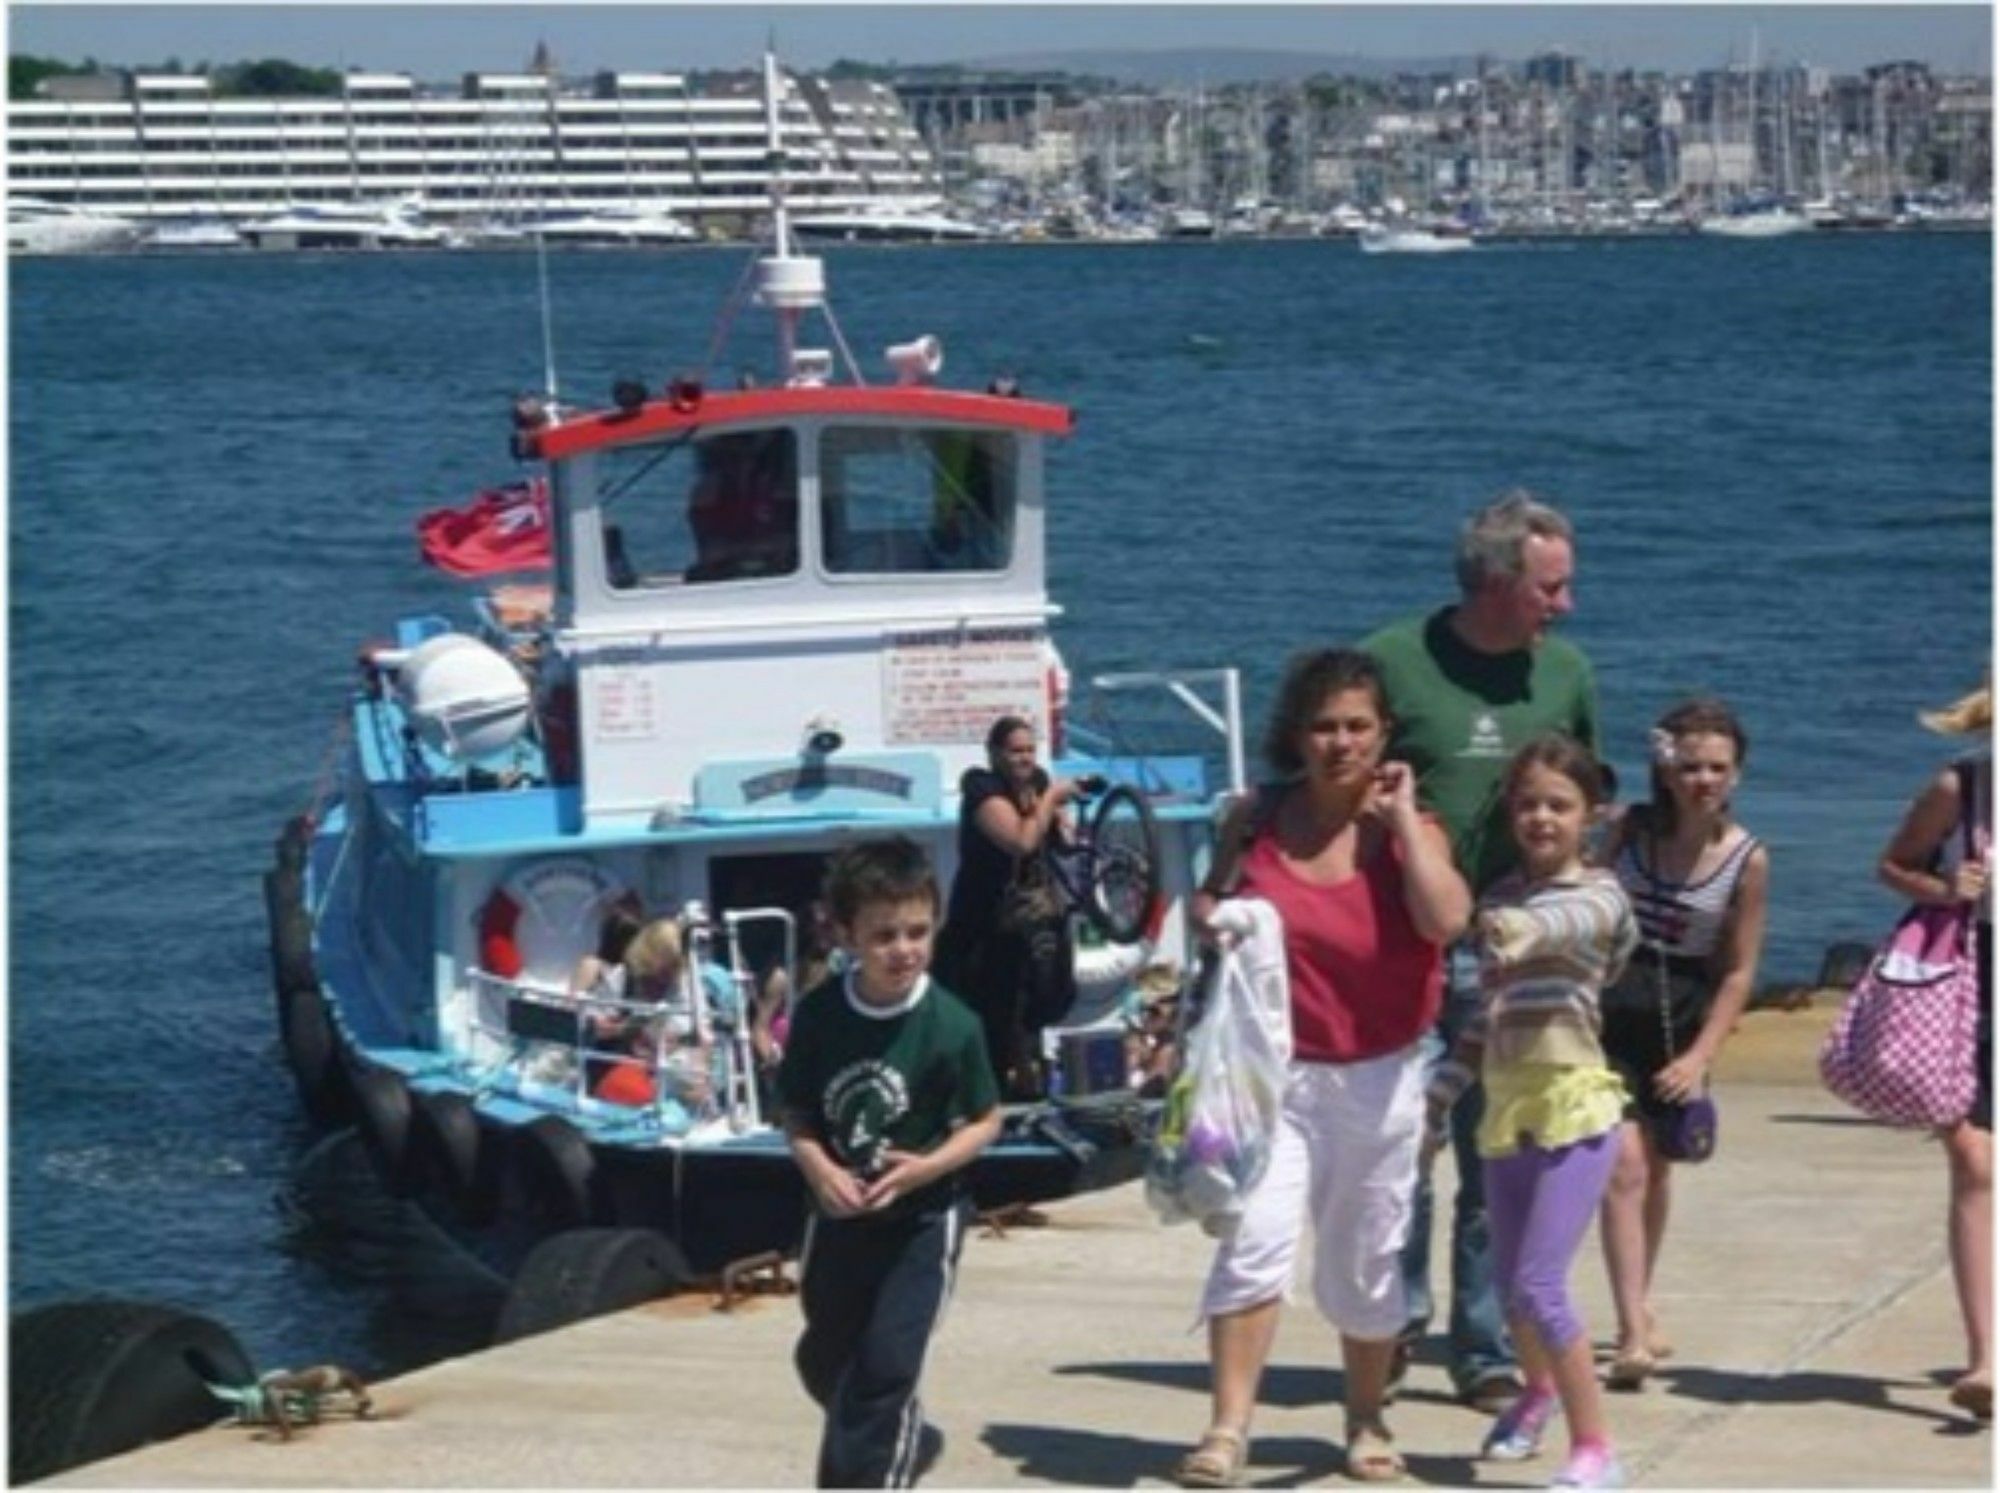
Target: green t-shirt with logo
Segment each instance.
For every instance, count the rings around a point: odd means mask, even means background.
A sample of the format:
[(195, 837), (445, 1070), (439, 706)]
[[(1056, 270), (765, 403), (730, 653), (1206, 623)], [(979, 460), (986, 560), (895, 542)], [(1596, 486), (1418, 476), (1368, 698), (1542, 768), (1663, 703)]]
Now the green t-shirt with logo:
[(1518, 856), (1500, 800), (1501, 785), (1509, 760), (1529, 739), (1554, 729), (1568, 733), (1595, 752), (1598, 746), (1597, 708), (1591, 667), (1579, 649), (1558, 637), (1545, 637), (1536, 647), (1498, 655), (1473, 650), (1451, 627), (1449, 607), (1383, 628), (1360, 644), (1381, 666), (1395, 723), (1386, 755), (1409, 763), (1415, 771), (1420, 802), (1438, 816), (1450, 834), (1455, 862), (1477, 894), (1515, 866)]
[[(818, 1137), (837, 1161), (863, 1177), (871, 1175), (886, 1147), (925, 1154), (966, 1123), (982, 1118), (998, 1104), (999, 1096), (979, 1020), (963, 1002), (928, 976), (910, 1000), (892, 1009), (869, 1006), (850, 991), (847, 977), (834, 977), (807, 994), (795, 1009), (777, 1079), (779, 1102), (786, 1121)], [(892, 1211), (899, 1213), (945, 1205), (959, 1190), (956, 1174), (899, 1201)]]

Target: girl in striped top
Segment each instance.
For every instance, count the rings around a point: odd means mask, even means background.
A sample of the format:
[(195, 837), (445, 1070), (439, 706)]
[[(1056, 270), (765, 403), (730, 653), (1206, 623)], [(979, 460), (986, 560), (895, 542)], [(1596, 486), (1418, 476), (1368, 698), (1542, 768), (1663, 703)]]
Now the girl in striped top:
[(1496, 1274), (1527, 1388), (1495, 1422), (1480, 1451), (1489, 1460), (1522, 1460), (1535, 1455), (1559, 1401), (1568, 1425), (1572, 1450), (1553, 1487), (1618, 1487), (1624, 1477), (1611, 1448), (1587, 1333), (1568, 1296), (1569, 1269), (1600, 1203), (1613, 1163), (1625, 1091), (1600, 1049), (1598, 992), (1625, 964), (1638, 936), (1630, 905), (1614, 875), (1583, 863), (1586, 830), (1605, 789), (1603, 771), (1590, 751), (1566, 736), (1547, 736), (1530, 743), (1513, 759), (1504, 786), (1506, 810), (1522, 863), (1483, 896), (1475, 926), (1481, 946), (1482, 1007), (1432, 1081), (1426, 1161), (1440, 1146), (1450, 1107), (1478, 1075), (1486, 1094), (1479, 1136)]
[(1733, 713), (1718, 699), (1691, 699), (1670, 709), (1654, 727), (1650, 802), (1634, 806), (1614, 829), (1602, 852), (1634, 904), (1643, 942), (1622, 979), (1604, 992), (1604, 1048), (1631, 1095), (1599, 1227), (1620, 1327), (1606, 1381), (1614, 1388), (1637, 1389), (1671, 1347), (1660, 1331), (1648, 1299), (1669, 1212), (1671, 1164), (1654, 1142), (1654, 1126), (1670, 1119), (1675, 1105), (1704, 1091), (1713, 1062), (1741, 1016), (1751, 995), (1764, 933), (1769, 871), (1767, 850), (1732, 817), (1731, 804), (1747, 750), (1747, 736)]

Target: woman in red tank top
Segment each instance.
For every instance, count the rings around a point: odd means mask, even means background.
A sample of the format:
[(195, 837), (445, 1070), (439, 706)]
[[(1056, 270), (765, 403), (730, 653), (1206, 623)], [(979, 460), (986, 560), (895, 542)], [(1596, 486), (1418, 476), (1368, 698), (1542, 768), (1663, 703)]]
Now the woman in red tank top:
[(1218, 1248), (1201, 1303), (1209, 1327), (1213, 1406), (1210, 1428), (1176, 1471), (1184, 1486), (1226, 1486), (1240, 1478), (1247, 1456), (1249, 1422), (1309, 1214), (1315, 1227), (1315, 1299), (1343, 1339), (1348, 1474), (1363, 1481), (1395, 1479), (1404, 1469), (1382, 1416), (1389, 1366), (1405, 1310), (1398, 1256), (1407, 1231), (1424, 1115), (1420, 1038), (1439, 1014), (1444, 946), (1463, 932), (1471, 902), (1440, 824), (1417, 810), (1410, 768), (1381, 761), (1391, 721), (1374, 660), (1355, 650), (1327, 650), (1297, 657), (1287, 673), (1266, 734), (1265, 755), (1282, 782), (1237, 805), (1220, 833), (1216, 866), (1189, 910), (1204, 932), (1221, 896), (1267, 900), (1283, 920), (1294, 1051), (1268, 1170), (1246, 1198), (1240, 1225)]

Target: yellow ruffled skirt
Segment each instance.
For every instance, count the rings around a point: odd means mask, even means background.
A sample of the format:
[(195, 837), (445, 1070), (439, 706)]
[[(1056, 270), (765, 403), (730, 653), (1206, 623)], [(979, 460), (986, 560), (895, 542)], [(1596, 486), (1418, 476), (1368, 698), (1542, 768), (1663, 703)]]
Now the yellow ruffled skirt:
[(1525, 1143), (1549, 1151), (1603, 1134), (1619, 1125), (1629, 1096), (1618, 1074), (1603, 1065), (1579, 1066), (1524, 1062), (1482, 1072), (1486, 1106), (1476, 1138), (1478, 1152), (1485, 1158), (1511, 1155)]

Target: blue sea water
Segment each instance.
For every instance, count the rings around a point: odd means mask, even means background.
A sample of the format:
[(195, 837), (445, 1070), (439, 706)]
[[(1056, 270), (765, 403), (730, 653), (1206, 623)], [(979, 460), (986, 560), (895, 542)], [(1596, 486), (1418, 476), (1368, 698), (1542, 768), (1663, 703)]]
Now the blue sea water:
[[(1052, 570), (1064, 650), (1077, 672), (1235, 664), (1245, 669), (1253, 725), (1288, 654), (1447, 600), (1456, 522), (1501, 487), (1524, 482), (1559, 501), (1579, 527), (1578, 609), (1566, 629), (1598, 666), (1611, 757), (1628, 786), (1642, 783), (1646, 724), (1684, 692), (1717, 691), (1740, 708), (1753, 742), (1739, 813), (1772, 846), (1774, 887), (1765, 976), (1805, 980), (1831, 940), (1873, 937), (1895, 910), (1871, 868), (1907, 797), (1949, 753), (1913, 716), (1972, 687), (1991, 654), (1992, 250), (1987, 236), (1829, 237), (1746, 244), (1687, 239), (1496, 247), (1438, 260), (1368, 257), (1336, 242), (831, 251), (828, 268), (844, 335), (863, 355), (926, 330), (945, 339), (946, 382), (979, 385), (1002, 370), (1080, 411), (1077, 435), (1050, 456)], [(323, 771), (357, 647), (406, 612), (457, 609), (459, 588), (416, 563), (414, 516), (506, 474), (505, 406), (543, 380), (534, 260), (525, 254), (26, 261), (11, 266), (9, 1142), (11, 1306), (100, 1291), (179, 1302), (225, 1320), (266, 1365), (336, 1357), (381, 1370), (457, 1348), (450, 1319), (413, 1313), (289, 1207), (310, 1138), (275, 1046), (259, 880), (280, 822), (304, 807)], [(554, 334), (564, 391), (596, 403), (620, 373), (661, 381), (699, 364), (743, 254), (693, 251), (553, 258)], [(762, 359), (761, 323), (735, 343)]]

